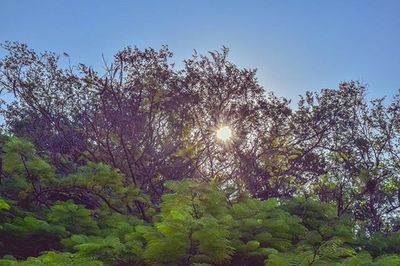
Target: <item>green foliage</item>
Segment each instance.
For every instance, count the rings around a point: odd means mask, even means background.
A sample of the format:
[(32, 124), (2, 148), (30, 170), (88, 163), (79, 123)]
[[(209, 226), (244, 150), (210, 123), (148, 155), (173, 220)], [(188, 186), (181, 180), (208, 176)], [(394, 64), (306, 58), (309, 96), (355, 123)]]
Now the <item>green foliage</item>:
[[(308, 198), (276, 199), (261, 200), (249, 197), (243, 193), (229, 194), (215, 183), (198, 182), (187, 180), (166, 183), (161, 202), (152, 211), (151, 221), (144, 221), (139, 213), (131, 212), (138, 202), (150, 204), (149, 199), (134, 185), (125, 185), (125, 178), (120, 172), (105, 164), (88, 163), (68, 175), (56, 176), (51, 167), (39, 156), (28, 142), (11, 137), (4, 147), (5, 153), (6, 185), (0, 188), (0, 256), (0, 265), (194, 265), (366, 265), (400, 265), (400, 232), (382, 232), (370, 234), (349, 216), (343, 215), (338, 217), (333, 205)], [(26, 186), (20, 186), (21, 180), (25, 180)]]
[(372, 260), (372, 256), (367, 252), (361, 252), (354, 256), (350, 257), (345, 259), (342, 264), (345, 266), (358, 266), (367, 265), (371, 265)]
[(7, 210), (11, 207), (10, 206), (4, 199), (0, 198), (0, 210)]
[(54, 170), (52, 166), (47, 163), (44, 159), (36, 155), (34, 147), (31, 143), (26, 140), (19, 138), (11, 137), (5, 144), (3, 148), (5, 154), (3, 157), (3, 168), (5, 172), (10, 174), (14, 176), (22, 176), (26, 177), (29, 175), (39, 178), (44, 179), (50, 179), (54, 177)]
[[(133, 185), (125, 185), (126, 181), (121, 173), (117, 170), (103, 163), (95, 163), (89, 162), (85, 165), (80, 167), (77, 172), (69, 175), (62, 179), (58, 180), (57, 186), (76, 189), (81, 191), (84, 190), (89, 194), (96, 197), (100, 197), (102, 203), (107, 202), (108, 207), (114, 206), (116, 209), (120, 209), (121, 211), (126, 208), (134, 208), (134, 203), (140, 202), (145, 204), (149, 204), (149, 198), (141, 192), (138, 188)], [(152, 209), (149, 207), (149, 214), (151, 214)]]
[(382, 254), (388, 253), (395, 254), (400, 254), (400, 232), (382, 233), (374, 233), (371, 237), (362, 236), (358, 241), (360, 245), (374, 256), (378, 256)]
[(38, 257), (30, 257), (24, 261), (18, 261), (14, 258), (10, 258), (0, 259), (0, 265), (5, 266), (67, 266), (71, 265), (84, 266), (100, 266), (105, 265), (101, 261), (97, 261), (89, 257), (80, 257), (70, 253), (52, 252), (48, 252)]
[(119, 214), (106, 215), (103, 213), (99, 213), (100, 218), (99, 225), (99, 231), (94, 235), (75, 234), (70, 237), (63, 240), (62, 243), (69, 249), (75, 252), (80, 256), (85, 257), (90, 257), (98, 259), (109, 265), (117, 265), (123, 262), (128, 263), (141, 262), (144, 249), (144, 239), (141, 232), (135, 228), (140, 227), (147, 228), (144, 222), (132, 216), (126, 216)]
[(193, 263), (219, 263), (228, 260), (232, 252), (232, 248), (229, 239), (230, 234), (229, 229), (232, 219), (227, 210), (227, 205), (223, 195), (218, 189), (202, 184), (189, 181), (184, 181), (179, 183), (171, 182), (167, 186), (174, 193), (164, 195), (162, 199), (161, 210), (158, 220), (154, 223), (154, 230), (144, 230), (144, 236), (148, 243), (144, 255), (146, 261), (166, 264), (171, 265), (187, 265)]
[(111, 235), (103, 238), (95, 236), (75, 235), (74, 234), (68, 242), (64, 242), (67, 246), (72, 244), (77, 253), (85, 257), (95, 257), (104, 261), (118, 263), (119, 254), (123, 252), (125, 247), (120, 241), (118, 237)]
[(70, 201), (64, 202), (59, 202), (53, 205), (50, 209), (47, 214), (47, 220), (52, 223), (56, 225), (60, 225), (66, 228), (69, 232), (76, 233), (93, 233), (98, 229), (96, 221), (92, 218), (92, 212), (85, 208), (81, 206), (77, 205)]
[(44, 220), (42, 220), (32, 216), (27, 216), (23, 218), (19, 217), (15, 218), (12, 222), (8, 223), (4, 223), (2, 231), (6, 232), (13, 235), (23, 237), (27, 237), (31, 235), (48, 234), (63, 236), (66, 235), (66, 231), (64, 227), (59, 225), (53, 225)]
[(116, 170), (105, 164), (101, 163), (97, 163), (88, 162), (88, 164), (80, 168), (77, 173), (71, 175), (63, 181), (64, 185), (79, 186), (86, 186), (91, 188), (97, 191), (105, 189), (107, 187), (113, 189), (117, 189), (121, 187), (123, 177)]
[(380, 256), (370, 265), (377, 266), (395, 265), (400, 265), (400, 255), (382, 255), (384, 256)]
[(258, 256), (265, 257), (270, 253), (274, 253), (278, 250), (283, 251), (291, 246), (292, 232), (296, 232), (300, 234), (304, 233), (304, 229), (300, 224), (299, 218), (292, 217), (280, 208), (277, 199), (272, 199), (265, 201), (261, 201), (253, 199), (247, 199), (232, 206), (232, 215), (234, 219), (233, 230), (237, 234), (235, 237), (235, 248), (244, 255), (248, 254), (252, 256)]

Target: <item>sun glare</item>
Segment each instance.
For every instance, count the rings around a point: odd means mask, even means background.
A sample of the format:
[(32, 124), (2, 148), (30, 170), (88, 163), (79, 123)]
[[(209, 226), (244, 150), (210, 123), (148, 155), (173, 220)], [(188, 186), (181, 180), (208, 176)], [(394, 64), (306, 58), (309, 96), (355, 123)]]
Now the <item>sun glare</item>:
[(216, 133), (217, 138), (223, 141), (225, 141), (229, 140), (232, 136), (232, 131), (228, 126), (224, 126), (220, 128), (219, 128)]

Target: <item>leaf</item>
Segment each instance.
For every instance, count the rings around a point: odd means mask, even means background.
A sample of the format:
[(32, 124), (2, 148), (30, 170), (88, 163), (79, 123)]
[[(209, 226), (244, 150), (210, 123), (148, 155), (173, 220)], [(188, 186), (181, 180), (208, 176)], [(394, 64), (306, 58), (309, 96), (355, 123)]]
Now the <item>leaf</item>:
[(10, 205), (3, 199), (0, 198), (0, 210), (8, 210), (10, 209)]

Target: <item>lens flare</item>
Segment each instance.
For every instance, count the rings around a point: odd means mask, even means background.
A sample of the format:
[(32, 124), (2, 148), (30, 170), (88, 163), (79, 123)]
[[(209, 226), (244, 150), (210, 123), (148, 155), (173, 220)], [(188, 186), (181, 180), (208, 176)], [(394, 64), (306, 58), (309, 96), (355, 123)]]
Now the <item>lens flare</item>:
[(220, 128), (216, 131), (216, 134), (217, 138), (223, 141), (228, 141), (232, 136), (232, 131), (228, 126), (224, 126)]

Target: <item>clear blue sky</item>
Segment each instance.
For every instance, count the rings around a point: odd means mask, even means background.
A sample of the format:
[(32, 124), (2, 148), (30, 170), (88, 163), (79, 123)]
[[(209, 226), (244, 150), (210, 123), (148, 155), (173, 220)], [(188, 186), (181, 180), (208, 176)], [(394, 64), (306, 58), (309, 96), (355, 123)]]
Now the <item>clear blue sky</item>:
[(259, 81), (267, 91), (272, 90), (278, 95), (293, 98), (307, 90), (317, 90), (328, 87), (336, 87), (340, 81), (355, 79), (368, 84), (370, 97), (393, 95), (400, 86), (400, 0), (376, 0), (313, 0), (237, 1), (233, 0), (185, 1), (143, 1), (37, 0), (0, 0), (0, 41), (10, 40), (23, 42), (38, 50), (49, 50), (59, 53), (66, 52), (70, 55), (72, 62), (82, 62), (98, 68), (102, 63), (101, 54), (110, 59), (114, 53), (127, 45), (158, 48), (166, 43), (175, 54), (175, 60), (179, 61), (190, 56), (194, 48), (202, 53), (220, 48), (223, 44), (231, 49), (230, 57), (233, 62), (242, 67), (257, 68)]

